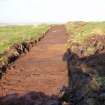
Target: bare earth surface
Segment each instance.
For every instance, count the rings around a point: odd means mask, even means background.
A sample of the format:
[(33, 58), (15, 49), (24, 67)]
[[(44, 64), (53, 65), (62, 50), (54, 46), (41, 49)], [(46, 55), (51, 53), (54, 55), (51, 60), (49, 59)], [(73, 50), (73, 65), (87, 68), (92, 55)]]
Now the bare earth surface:
[(67, 35), (64, 26), (55, 26), (57, 27), (53, 27), (42, 40), (33, 47), (29, 53), (23, 56), (17, 60), (14, 64), (14, 68), (11, 68), (13, 69), (7, 71), (7, 72), (0, 82), (0, 95), (3, 96), (14, 93), (25, 93), (31, 91), (39, 91), (44, 93), (48, 95), (57, 94), (58, 94), (61, 87), (63, 86), (67, 86), (68, 82), (68, 77), (66, 64), (62, 59), (65, 52), (66, 51), (65, 44), (67, 40)]

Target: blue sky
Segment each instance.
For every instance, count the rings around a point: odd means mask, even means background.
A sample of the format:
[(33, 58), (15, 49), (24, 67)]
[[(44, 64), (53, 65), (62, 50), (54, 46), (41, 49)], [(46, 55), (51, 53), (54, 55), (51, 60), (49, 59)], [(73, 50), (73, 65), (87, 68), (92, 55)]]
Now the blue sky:
[(63, 22), (76, 20), (93, 21), (101, 21), (105, 20), (105, 0), (0, 0), (0, 23), (28, 23), (45, 22)]

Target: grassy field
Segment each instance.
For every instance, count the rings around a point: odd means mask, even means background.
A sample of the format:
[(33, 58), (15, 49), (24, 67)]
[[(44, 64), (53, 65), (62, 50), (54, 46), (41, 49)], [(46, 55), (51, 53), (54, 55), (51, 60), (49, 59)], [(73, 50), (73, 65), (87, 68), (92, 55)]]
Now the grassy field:
[(41, 25), (28, 25), (24, 26), (26, 25), (22, 26), (1, 26), (0, 29), (0, 53), (2, 53), (11, 46), (15, 43), (20, 43), (24, 41), (34, 39), (38, 39), (42, 34), (42, 33), (47, 31), (49, 27), (48, 25), (43, 24)]
[(73, 41), (80, 43), (84, 43), (84, 42), (87, 38), (97, 34), (102, 35), (104, 35), (105, 33), (105, 22), (69, 22), (71, 23), (67, 23), (66, 27), (67, 27), (68, 32), (71, 33), (72, 37), (74, 40)]
[[(70, 35), (70, 37), (68, 41), (68, 47), (73, 47), (74, 42), (75, 43), (83, 46), (87, 48), (84, 48), (85, 52), (85, 56), (86, 55), (94, 54), (96, 50), (95, 46), (93, 44), (96, 42), (92, 41), (91, 42), (89, 41), (93, 38), (91, 37), (100, 36), (98, 37), (103, 36), (105, 35), (105, 22), (70, 22), (66, 24), (66, 26), (67, 30)], [(101, 42), (97, 42), (97, 46), (102, 44), (101, 43)], [(73, 51), (73, 48), (72, 49)], [(75, 51), (75, 48), (74, 49)]]

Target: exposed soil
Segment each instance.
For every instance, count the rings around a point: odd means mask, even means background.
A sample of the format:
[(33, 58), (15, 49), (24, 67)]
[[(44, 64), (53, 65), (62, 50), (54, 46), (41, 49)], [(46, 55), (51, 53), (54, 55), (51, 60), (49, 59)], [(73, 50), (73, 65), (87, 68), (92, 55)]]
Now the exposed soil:
[[(105, 105), (105, 79), (104, 81), (105, 75), (105, 46), (104, 41), (105, 37), (99, 35), (95, 36), (86, 41), (90, 44), (85, 46), (83, 45), (74, 44), (73, 47), (75, 46), (76, 52), (77, 53), (73, 52), (71, 48), (66, 49), (65, 45), (67, 41), (67, 35), (64, 26), (54, 26), (49, 31), (43, 39), (39, 42), (38, 42), (36, 46), (32, 48), (28, 54), (24, 55), (14, 62), (14, 63), (11, 68), (7, 70), (7, 72), (0, 81), (0, 96), (4, 96), (5, 97), (0, 97), (0, 105)], [(88, 46), (90, 47), (91, 46), (95, 47), (96, 51), (94, 53), (87, 56), (85, 53), (85, 48), (86, 50)]]
[(27, 93), (31, 91), (39, 91), (44, 93), (48, 95), (57, 95), (62, 87), (63, 86), (67, 86), (68, 82), (68, 77), (66, 63), (62, 60), (65, 50), (66, 52), (65, 45), (66, 41), (67, 43), (67, 35), (64, 26), (54, 26), (39, 43), (34, 47), (31, 50), (28, 54), (22, 56), (22, 57), (15, 61), (10, 70), (9, 68), (6, 73), (0, 81), (0, 96), (5, 96), (9, 94), (17, 93), (22, 94)]

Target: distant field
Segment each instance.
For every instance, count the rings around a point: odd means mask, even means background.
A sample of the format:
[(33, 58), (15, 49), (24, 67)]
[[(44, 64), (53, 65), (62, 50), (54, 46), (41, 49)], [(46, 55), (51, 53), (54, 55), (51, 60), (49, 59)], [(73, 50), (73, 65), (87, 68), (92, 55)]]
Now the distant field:
[(26, 40), (37, 39), (42, 35), (42, 33), (47, 31), (49, 27), (48, 25), (43, 24), (41, 25), (34, 25), (36, 26), (32, 25), (28, 25), (24, 26), (26, 25), (22, 26), (1, 26), (0, 29), (0, 53), (2, 53), (12, 45), (15, 43), (20, 43)]

